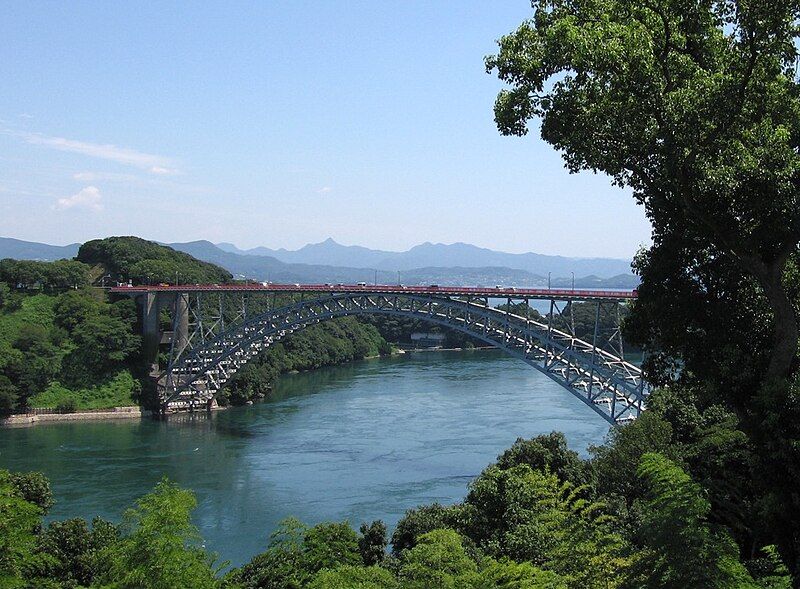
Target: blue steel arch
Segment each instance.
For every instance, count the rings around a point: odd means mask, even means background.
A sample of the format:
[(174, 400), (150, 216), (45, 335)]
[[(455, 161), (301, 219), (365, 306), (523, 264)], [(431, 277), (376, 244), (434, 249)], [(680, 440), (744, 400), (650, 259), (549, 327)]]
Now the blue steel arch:
[(639, 368), (610, 352), (545, 323), (471, 301), (427, 295), (359, 293), (336, 293), (330, 295), (296, 302), (258, 315), (226, 328), (219, 334), (188, 349), (172, 361), (158, 383), (163, 408), (192, 408), (210, 404), (228, 379), (258, 353), (290, 334), (313, 324), (347, 315), (380, 314), (414, 318), (462, 332), (500, 349), (532, 366), (562, 386), (612, 424), (636, 419), (644, 408), (649, 389)]

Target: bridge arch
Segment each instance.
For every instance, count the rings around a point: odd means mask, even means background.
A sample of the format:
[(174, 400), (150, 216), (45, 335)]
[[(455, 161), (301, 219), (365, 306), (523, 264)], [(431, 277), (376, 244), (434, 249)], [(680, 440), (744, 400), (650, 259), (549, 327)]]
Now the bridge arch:
[(500, 349), (545, 374), (612, 424), (625, 422), (636, 418), (644, 408), (648, 389), (639, 369), (614, 353), (554, 327), (551, 320), (547, 323), (518, 315), (467, 299), (400, 293), (353, 293), (339, 292), (299, 301), (246, 318), (221, 330), (217, 335), (194, 343), (172, 360), (159, 381), (159, 392), (163, 408), (192, 408), (210, 405), (221, 388), (238, 370), (262, 351), (287, 336), (308, 326), (339, 317), (372, 314), (408, 317), (456, 330)]

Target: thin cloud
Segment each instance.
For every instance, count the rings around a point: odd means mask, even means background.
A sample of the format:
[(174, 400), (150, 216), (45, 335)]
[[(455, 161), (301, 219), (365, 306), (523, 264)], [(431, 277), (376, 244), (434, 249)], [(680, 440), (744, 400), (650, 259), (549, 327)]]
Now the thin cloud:
[(154, 166), (149, 169), (149, 172), (158, 175), (173, 175), (177, 173), (177, 169), (168, 168), (160, 166)]
[(177, 170), (171, 160), (163, 156), (145, 153), (132, 149), (121, 147), (111, 144), (100, 144), (80, 141), (59, 137), (48, 136), (39, 133), (17, 132), (9, 132), (30, 144), (37, 145), (61, 151), (81, 154), (90, 157), (113, 161), (125, 165), (136, 167), (157, 175), (176, 174)]
[(319, 195), (320, 194), (326, 194), (331, 192), (332, 190), (333, 189), (329, 186), (324, 186), (317, 191)]
[(84, 209), (96, 212), (103, 210), (102, 195), (97, 187), (93, 186), (87, 186), (75, 194), (69, 197), (59, 199), (54, 206), (54, 210)]
[(85, 182), (112, 181), (110, 182), (134, 182), (139, 180), (138, 176), (131, 174), (107, 172), (79, 172), (72, 175), (74, 180)]

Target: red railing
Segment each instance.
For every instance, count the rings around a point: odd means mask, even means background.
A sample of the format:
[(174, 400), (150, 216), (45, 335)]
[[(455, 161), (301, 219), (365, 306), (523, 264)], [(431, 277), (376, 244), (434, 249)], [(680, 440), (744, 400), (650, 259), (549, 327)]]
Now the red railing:
[(320, 293), (353, 292), (383, 293), (434, 294), (457, 296), (474, 296), (504, 298), (563, 298), (586, 299), (635, 299), (638, 291), (575, 289), (557, 289), (502, 287), (441, 286), (437, 285), (422, 286), (347, 284), (293, 284), (249, 283), (238, 284), (154, 285), (121, 286), (110, 288), (111, 292), (121, 294), (152, 292), (185, 292), (208, 291), (242, 292), (246, 291), (261, 292), (316, 292)]

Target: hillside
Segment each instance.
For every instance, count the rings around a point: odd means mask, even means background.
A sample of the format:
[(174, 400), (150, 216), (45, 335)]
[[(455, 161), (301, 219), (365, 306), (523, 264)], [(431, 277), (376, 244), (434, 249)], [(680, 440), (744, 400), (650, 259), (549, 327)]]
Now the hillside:
[(136, 237), (112, 237), (87, 242), (81, 246), (76, 257), (78, 261), (94, 266), (100, 266), (114, 280), (126, 281), (131, 280), (135, 283), (181, 282), (186, 283), (221, 283), (230, 281), (233, 277), (231, 273), (211, 263), (198, 260), (190, 255), (159, 244)]

